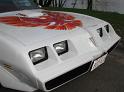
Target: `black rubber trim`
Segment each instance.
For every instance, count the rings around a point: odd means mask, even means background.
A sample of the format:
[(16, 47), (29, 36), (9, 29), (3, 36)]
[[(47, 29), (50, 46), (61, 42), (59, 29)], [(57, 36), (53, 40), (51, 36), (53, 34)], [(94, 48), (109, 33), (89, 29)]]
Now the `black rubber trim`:
[(50, 90), (58, 86), (63, 84), (68, 81), (80, 75), (89, 71), (90, 69), (90, 68), (92, 61), (89, 62), (83, 65), (78, 67), (79, 68), (75, 68), (75, 69), (68, 72), (60, 76), (59, 76), (54, 79), (47, 82), (45, 84), (47, 90)]
[(114, 48), (116, 48), (117, 44), (118, 46), (119, 41), (118, 41), (106, 52), (111, 53)]

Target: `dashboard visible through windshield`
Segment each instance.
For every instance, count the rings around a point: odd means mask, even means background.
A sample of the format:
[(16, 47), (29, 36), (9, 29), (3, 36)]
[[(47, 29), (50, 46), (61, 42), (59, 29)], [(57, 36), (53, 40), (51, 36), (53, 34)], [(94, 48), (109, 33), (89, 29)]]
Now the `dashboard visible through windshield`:
[(0, 0), (0, 13), (5, 12), (13, 11), (22, 10), (27, 10), (34, 9), (38, 9), (38, 6), (32, 1), (34, 0)]

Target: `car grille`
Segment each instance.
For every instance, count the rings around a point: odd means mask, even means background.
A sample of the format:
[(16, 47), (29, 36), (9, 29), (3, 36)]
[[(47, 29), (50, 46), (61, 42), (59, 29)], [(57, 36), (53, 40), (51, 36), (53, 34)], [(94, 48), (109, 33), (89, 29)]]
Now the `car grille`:
[(45, 83), (46, 89), (49, 90), (50, 90), (60, 85), (64, 84), (64, 83), (69, 81), (70, 80), (75, 78), (76, 77), (89, 71), (90, 67), (92, 62), (91, 61), (87, 63), (74, 69), (75, 70), (72, 70), (56, 78)]

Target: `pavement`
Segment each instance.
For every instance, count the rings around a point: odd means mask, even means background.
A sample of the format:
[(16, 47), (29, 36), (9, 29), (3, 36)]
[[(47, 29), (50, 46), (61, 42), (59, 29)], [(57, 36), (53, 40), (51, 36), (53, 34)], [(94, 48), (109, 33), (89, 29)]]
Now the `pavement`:
[[(124, 92), (124, 40), (122, 39), (117, 48), (111, 53), (110, 53), (109, 57), (108, 55), (104, 64), (103, 64), (95, 70), (80, 77), (60, 87), (52, 91), (53, 92)], [(0, 92), (20, 92), (22, 91), (18, 91), (2, 87), (1, 89), (0, 87)], [(37, 91), (35, 92), (43, 92), (39, 90)]]

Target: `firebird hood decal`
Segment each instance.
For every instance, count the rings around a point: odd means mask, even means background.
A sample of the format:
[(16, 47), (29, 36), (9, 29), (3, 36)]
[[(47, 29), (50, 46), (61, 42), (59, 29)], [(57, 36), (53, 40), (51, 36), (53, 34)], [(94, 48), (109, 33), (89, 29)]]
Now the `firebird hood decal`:
[(82, 27), (82, 23), (81, 21), (76, 19), (74, 16), (64, 13), (57, 12), (43, 11), (43, 14), (45, 15), (40, 16), (33, 18), (35, 17), (27, 17), (27, 16), (23, 14), (19, 14), (23, 16), (12, 16), (0, 17), (0, 22), (3, 23), (14, 26), (21, 27), (43, 27), (45, 29), (61, 30), (71, 30), (77, 27)]
[(89, 16), (81, 14), (74, 13), (68, 12), (58, 12), (48, 11), (39, 9), (35, 9), (34, 10), (12, 11), (14, 12), (1, 13), (0, 16), (0, 33), (13, 39), (21, 43), (26, 46), (29, 45), (36, 43), (47, 41), (52, 41), (54, 40), (50, 38), (59, 39), (63, 39), (66, 37), (72, 37), (73, 35), (82, 34), (87, 34), (87, 32), (85, 29), (89, 28), (95, 25), (99, 25), (104, 22), (99, 20), (100, 19), (93, 18)]

